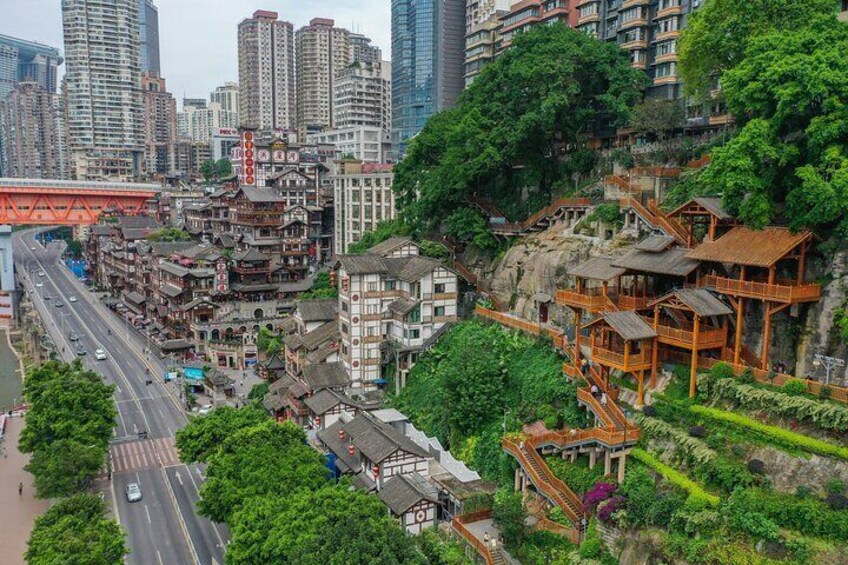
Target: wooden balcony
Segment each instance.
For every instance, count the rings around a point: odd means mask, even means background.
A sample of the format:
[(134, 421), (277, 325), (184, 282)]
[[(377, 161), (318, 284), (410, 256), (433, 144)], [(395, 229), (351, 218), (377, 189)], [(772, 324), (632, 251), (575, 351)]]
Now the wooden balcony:
[(719, 293), (738, 297), (750, 298), (774, 302), (789, 303), (815, 302), (821, 300), (821, 285), (813, 283), (799, 283), (789, 280), (777, 280), (774, 284), (758, 281), (747, 281), (712, 275), (707, 275), (701, 279), (701, 286), (712, 287)]
[(622, 353), (616, 352), (596, 346), (592, 350), (592, 360), (605, 366), (620, 370), (626, 373), (630, 372), (650, 369), (652, 364), (651, 351), (648, 347), (637, 353), (631, 353), (626, 356)]
[[(658, 335), (658, 341), (661, 343), (691, 350), (694, 348), (694, 328), (688, 329), (677, 328), (662, 324), (659, 324), (655, 329)], [(723, 328), (699, 328), (698, 339), (698, 350), (720, 348), (724, 348), (727, 342), (727, 327)], [(646, 323), (653, 326), (653, 320), (645, 316)]]
[(643, 310), (648, 308), (648, 303), (656, 297), (652, 296), (637, 296), (619, 295), (617, 301), (618, 305), (621, 310)]
[(575, 308), (581, 308), (593, 313), (605, 311), (610, 309), (612, 302), (609, 296), (604, 296), (601, 288), (585, 289), (579, 292), (575, 290), (557, 290), (556, 295), (556, 300), (557, 304), (563, 305)]

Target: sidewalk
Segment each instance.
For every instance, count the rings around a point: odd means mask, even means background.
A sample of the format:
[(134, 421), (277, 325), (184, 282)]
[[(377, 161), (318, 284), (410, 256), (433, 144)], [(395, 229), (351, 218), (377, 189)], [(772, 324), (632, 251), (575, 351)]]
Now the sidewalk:
[[(24, 565), (23, 555), (35, 518), (43, 513), (49, 506), (49, 500), (35, 499), (32, 476), (23, 469), (29, 459), (29, 455), (21, 454), (17, 449), (18, 438), (24, 425), (23, 417), (14, 417), (8, 421), (4, 443), (6, 449), (7, 457), (0, 456), (0, 526), (0, 558), (5, 565)], [(19, 483), (23, 483), (23, 495), (19, 496), (17, 491)]]

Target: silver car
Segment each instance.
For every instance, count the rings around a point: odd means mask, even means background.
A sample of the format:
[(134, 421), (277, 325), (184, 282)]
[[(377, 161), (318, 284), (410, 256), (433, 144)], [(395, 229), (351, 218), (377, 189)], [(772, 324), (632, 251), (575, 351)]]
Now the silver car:
[(127, 486), (125, 491), (128, 502), (132, 503), (142, 500), (142, 494), (139, 485), (136, 483), (129, 483)]

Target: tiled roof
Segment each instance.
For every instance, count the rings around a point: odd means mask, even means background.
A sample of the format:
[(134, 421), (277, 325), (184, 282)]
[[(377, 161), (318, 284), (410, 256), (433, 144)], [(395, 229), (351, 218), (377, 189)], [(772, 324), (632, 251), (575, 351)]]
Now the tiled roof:
[(652, 327), (647, 324), (640, 316), (633, 311), (620, 311), (616, 312), (608, 312), (604, 313), (596, 320), (591, 325), (602, 319), (607, 322), (614, 331), (624, 339), (630, 341), (647, 339), (655, 337), (657, 335)]
[(653, 235), (648, 237), (636, 244), (635, 249), (655, 253), (663, 251), (669, 248), (675, 241), (674, 237), (662, 235)]
[(661, 252), (651, 252), (635, 249), (628, 254), (613, 261), (612, 265), (634, 271), (683, 277), (687, 276), (699, 266), (698, 261), (688, 258), (684, 249), (674, 247)]
[(413, 243), (412, 239), (405, 237), (393, 237), (371, 247), (367, 252), (368, 254), (377, 255), (385, 257), (400, 248)]
[(783, 227), (767, 227), (761, 230), (756, 230), (745, 227), (735, 227), (714, 242), (705, 242), (690, 251), (687, 256), (691, 259), (695, 260), (761, 267), (770, 267), (804, 242), (812, 238), (813, 234), (809, 231), (794, 233)]
[(406, 473), (408, 474), (395, 475), (383, 484), (378, 493), (379, 497), (395, 516), (401, 516), (415, 505), (424, 500), (434, 503), (438, 503), (438, 493), (435, 487), (425, 478), (417, 473)]
[(614, 279), (624, 274), (627, 269), (612, 266), (612, 259), (608, 257), (594, 257), (568, 270), (568, 275), (579, 278), (592, 280), (609, 281)]
[(732, 309), (706, 289), (684, 288), (686, 289), (677, 289), (649, 303), (648, 306), (653, 306), (657, 304), (661, 304), (670, 298), (674, 297), (687, 306), (696, 314), (701, 317), (718, 316), (732, 314)]
[(300, 317), (304, 322), (323, 321), (327, 321), (335, 319), (338, 309), (338, 299), (333, 298), (331, 299), (313, 299), (297, 301), (296, 307)]
[(350, 379), (341, 363), (338, 362), (334, 363), (322, 363), (304, 366), (302, 370), (302, 377), (313, 393), (326, 388), (337, 388), (346, 386), (350, 383)]

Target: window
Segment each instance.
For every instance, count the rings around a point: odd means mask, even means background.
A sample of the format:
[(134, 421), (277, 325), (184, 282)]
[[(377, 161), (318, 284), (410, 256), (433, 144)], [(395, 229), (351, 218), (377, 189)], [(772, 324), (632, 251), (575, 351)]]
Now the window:
[(348, 312), (349, 310), (348, 303), (345, 301), (341, 301), (341, 305), (343, 313), (344, 312)]
[(420, 322), (420, 315), (421, 317), (420, 307), (418, 307), (413, 310), (409, 312), (408, 316), (409, 322), (413, 323), (417, 323)]
[(445, 315), (445, 307), (443, 306), (436, 306), (434, 310), (434, 315), (437, 317), (444, 317)]
[(409, 339), (419, 339), (420, 337), (420, 330), (418, 329), (411, 329), (413, 330), (409, 330)]
[(370, 304), (366, 306), (368, 307), (367, 308), (366, 312), (371, 315), (380, 313), (379, 312), (379, 305), (375, 304)]
[(370, 292), (375, 292), (379, 290), (379, 283), (375, 282), (368, 282), (367, 285), (367, 291)]
[(658, 57), (662, 56), (676, 53), (676, 40), (667, 41), (661, 42), (656, 45), (656, 56)]
[(396, 288), (396, 281), (394, 280), (386, 280), (385, 283), (385, 290), (388, 291), (394, 291)]
[(367, 329), (367, 335), (370, 336), (374, 336), (378, 335), (377, 330), (378, 328), (375, 326), (369, 326)]
[(342, 333), (344, 334), (348, 334), (349, 332), (349, 328), (347, 324), (346, 323), (342, 323), (341, 328)]
[(441, 294), (445, 293), (446, 286), (445, 283), (439, 283), (435, 284), (435, 293), (437, 294)]

